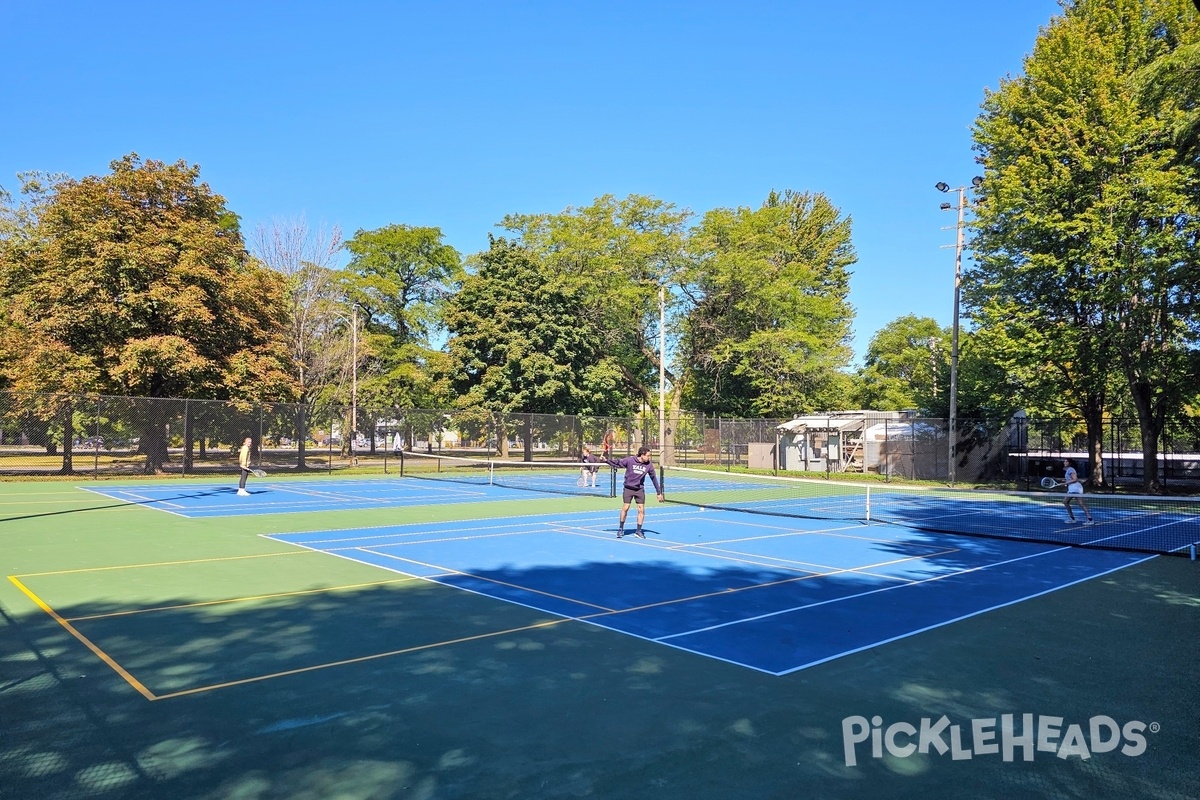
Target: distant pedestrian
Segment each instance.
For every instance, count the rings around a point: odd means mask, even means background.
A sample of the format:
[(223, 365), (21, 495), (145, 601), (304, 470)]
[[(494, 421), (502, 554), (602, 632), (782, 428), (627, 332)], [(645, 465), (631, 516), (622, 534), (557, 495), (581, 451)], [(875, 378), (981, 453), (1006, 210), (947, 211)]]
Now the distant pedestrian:
[(634, 534), (644, 539), (643, 525), (645, 513), (645, 501), (644, 482), (648, 476), (655, 488), (658, 501), (664, 501), (663, 492), (651, 460), (649, 447), (641, 446), (636, 456), (629, 456), (619, 459), (603, 458), (612, 467), (625, 470), (624, 480), (623, 503), (620, 516), (617, 538), (623, 537), (626, 518), (631, 502), (637, 502), (637, 527)]

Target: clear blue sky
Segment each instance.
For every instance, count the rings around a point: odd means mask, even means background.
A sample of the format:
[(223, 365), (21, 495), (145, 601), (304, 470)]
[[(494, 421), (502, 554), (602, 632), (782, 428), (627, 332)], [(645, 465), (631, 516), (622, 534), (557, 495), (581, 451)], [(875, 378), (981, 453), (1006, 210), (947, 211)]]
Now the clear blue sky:
[(505, 213), (558, 212), (604, 195), (648, 194), (699, 213), (718, 207), (759, 206), (771, 188), (821, 192), (853, 220), (857, 253), (850, 299), (856, 309), (855, 348), (860, 358), (874, 332), (906, 312), (951, 322), (953, 264), (953, 213), (939, 212), (938, 180), (958, 186), (976, 174), (969, 130), (987, 88), (1020, 71), (1039, 30), (1060, 10), (1055, 0), (1006, 0), (1002, 2), (851, 0), (618, 2), (380, 2), (121, 2), (0, 0), (0, 39), (6, 63), (0, 93), (0, 185), (15, 191), (19, 170), (60, 171), (79, 177), (106, 172), (110, 161), (132, 151), (146, 158), (200, 164), (204, 179), (241, 215), (247, 232), (261, 222), (304, 215), (312, 226), (338, 224), (346, 234), (394, 223), (438, 226), (463, 254), (480, 250)]

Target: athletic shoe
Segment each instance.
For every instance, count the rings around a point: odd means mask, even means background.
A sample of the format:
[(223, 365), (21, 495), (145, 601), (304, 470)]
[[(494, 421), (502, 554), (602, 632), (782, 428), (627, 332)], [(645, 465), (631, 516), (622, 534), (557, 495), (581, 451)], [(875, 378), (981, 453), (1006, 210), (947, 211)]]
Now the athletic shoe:
[(646, 538), (644, 532), (639, 528), (635, 530), (636, 537), (637, 536), (642, 539)]
[(1095, 520), (1092, 518), (1087, 518), (1085, 525), (1091, 525), (1095, 524)]
[(239, 496), (249, 496), (250, 494), (247, 490), (239, 488), (237, 492), (238, 497)]
[(623, 528), (619, 528), (615, 537), (619, 539), (623, 537), (625, 533)]
[(1072, 517), (1071, 516), (1068, 520), (1068, 524), (1071, 524), (1079, 522), (1076, 518)]

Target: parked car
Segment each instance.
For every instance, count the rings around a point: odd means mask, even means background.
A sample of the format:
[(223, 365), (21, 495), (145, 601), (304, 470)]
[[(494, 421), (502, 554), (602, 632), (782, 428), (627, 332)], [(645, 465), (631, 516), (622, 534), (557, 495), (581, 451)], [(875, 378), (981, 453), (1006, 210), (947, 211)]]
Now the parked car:
[(105, 441), (103, 437), (90, 437), (80, 442), (79, 447), (83, 449), (105, 449), (106, 447)]

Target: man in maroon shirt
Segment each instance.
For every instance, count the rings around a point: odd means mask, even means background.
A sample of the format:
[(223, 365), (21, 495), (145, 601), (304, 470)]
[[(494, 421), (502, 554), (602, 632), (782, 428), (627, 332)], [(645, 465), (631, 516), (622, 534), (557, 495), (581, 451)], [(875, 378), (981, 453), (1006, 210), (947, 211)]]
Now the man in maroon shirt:
[(623, 537), (626, 518), (631, 502), (637, 501), (637, 527), (634, 533), (640, 538), (645, 538), (642, 528), (645, 514), (645, 500), (644, 481), (648, 476), (655, 488), (658, 501), (663, 502), (663, 492), (649, 454), (649, 447), (641, 446), (636, 455), (614, 460), (606, 455), (603, 460), (613, 467), (625, 470), (623, 500), (617, 538)]

